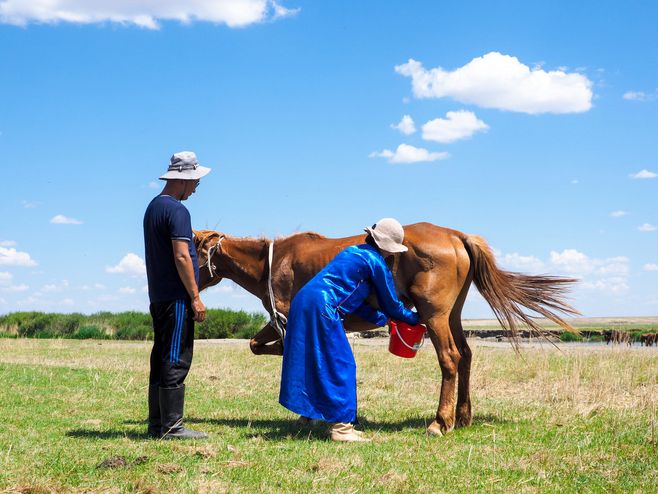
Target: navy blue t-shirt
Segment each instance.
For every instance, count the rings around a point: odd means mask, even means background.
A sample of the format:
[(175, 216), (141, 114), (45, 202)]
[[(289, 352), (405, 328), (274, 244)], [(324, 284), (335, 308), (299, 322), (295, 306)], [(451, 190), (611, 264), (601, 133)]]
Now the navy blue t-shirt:
[(184, 299), (189, 299), (189, 295), (177, 271), (174, 258), (172, 240), (188, 240), (189, 251), (194, 267), (195, 278), (198, 286), (199, 271), (197, 255), (194, 243), (189, 212), (181, 202), (168, 195), (159, 195), (152, 200), (146, 210), (143, 222), (145, 249), (145, 259), (148, 282), (149, 298), (152, 303)]

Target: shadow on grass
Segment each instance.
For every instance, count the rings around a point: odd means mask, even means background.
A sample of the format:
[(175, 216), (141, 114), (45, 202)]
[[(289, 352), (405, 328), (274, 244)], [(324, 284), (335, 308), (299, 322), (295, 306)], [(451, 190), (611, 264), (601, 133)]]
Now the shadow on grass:
[(472, 422), (471, 426), (492, 425), (502, 425), (511, 423), (511, 421), (500, 417), (496, 415), (488, 414), (484, 414), (482, 415), (478, 415), (474, 416)]
[(95, 439), (108, 439), (125, 438), (133, 440), (145, 440), (150, 438), (146, 431), (142, 432), (112, 429), (103, 431), (88, 429), (75, 429), (65, 432), (66, 437), (69, 437), (88, 439), (92, 438)]
[[(248, 429), (246, 437), (259, 437), (266, 440), (289, 439), (308, 440), (309, 434), (318, 439), (328, 439), (324, 437), (329, 424), (321, 421), (311, 426), (298, 426), (294, 420), (261, 419), (209, 418), (187, 417), (184, 422), (189, 425), (196, 424), (205, 424), (235, 428)], [(414, 418), (391, 422), (386, 422), (363, 419), (359, 421), (360, 429), (366, 431), (389, 432), (398, 432), (409, 429), (423, 431), (430, 425), (432, 419)], [(113, 429), (100, 431), (87, 429), (77, 429), (66, 432), (66, 436), (80, 438), (110, 439), (125, 438), (136, 440), (151, 440), (145, 431), (141, 432)], [(495, 415), (476, 415), (473, 420), (472, 426), (493, 425), (502, 425), (510, 422)], [(146, 420), (126, 420), (122, 423), (129, 425), (142, 425), (146, 428)]]

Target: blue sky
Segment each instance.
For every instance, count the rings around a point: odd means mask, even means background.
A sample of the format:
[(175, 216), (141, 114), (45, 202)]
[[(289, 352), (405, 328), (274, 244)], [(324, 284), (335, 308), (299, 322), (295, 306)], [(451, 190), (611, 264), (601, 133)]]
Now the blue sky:
[[(217, 229), (233, 235), (277, 237), (308, 229), (330, 236), (351, 236), (382, 217), (393, 216), (404, 224), (426, 221), (486, 237), (505, 269), (580, 277), (571, 302), (587, 316), (655, 315), (658, 311), (658, 72), (655, 27), (658, 5), (652, 2), (329, 2), (245, 0), (196, 2), (140, 0), (130, 2), (67, 0), (43, 2), (0, 0), (0, 144), (4, 189), (0, 202), (0, 313), (26, 310), (95, 312), (101, 310), (148, 310), (141, 225), (144, 209), (161, 185), (157, 180), (173, 152), (192, 149), (211, 171), (187, 203), (195, 227)], [(226, 281), (202, 295), (208, 306), (261, 310), (258, 300)], [(473, 287), (463, 316), (485, 319), (493, 315)]]

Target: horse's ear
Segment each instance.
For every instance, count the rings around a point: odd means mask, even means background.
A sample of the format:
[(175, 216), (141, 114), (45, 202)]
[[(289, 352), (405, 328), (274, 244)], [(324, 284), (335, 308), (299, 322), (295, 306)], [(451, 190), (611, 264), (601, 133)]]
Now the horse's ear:
[(215, 237), (219, 237), (219, 233), (215, 231), (209, 230), (193, 230), (193, 238), (197, 251), (199, 251), (200, 247), (208, 244), (211, 239)]

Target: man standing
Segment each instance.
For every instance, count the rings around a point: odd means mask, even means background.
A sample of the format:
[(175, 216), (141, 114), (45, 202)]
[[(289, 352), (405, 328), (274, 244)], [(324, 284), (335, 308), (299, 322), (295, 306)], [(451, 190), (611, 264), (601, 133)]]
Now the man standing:
[(161, 193), (152, 200), (146, 210), (143, 222), (146, 265), (151, 316), (153, 320), (154, 342), (151, 354), (148, 399), (148, 434), (152, 437), (194, 439), (208, 437), (205, 433), (194, 431), (183, 426), (183, 418), (185, 387), (184, 382), (192, 361), (194, 337), (194, 321), (203, 322), (207, 310), (199, 297), (198, 282), (199, 271), (189, 212), (182, 203), (194, 193), (201, 177), (209, 173), (211, 169), (199, 165), (195, 153), (186, 151), (172, 155), (167, 173), (159, 178), (167, 182)]

